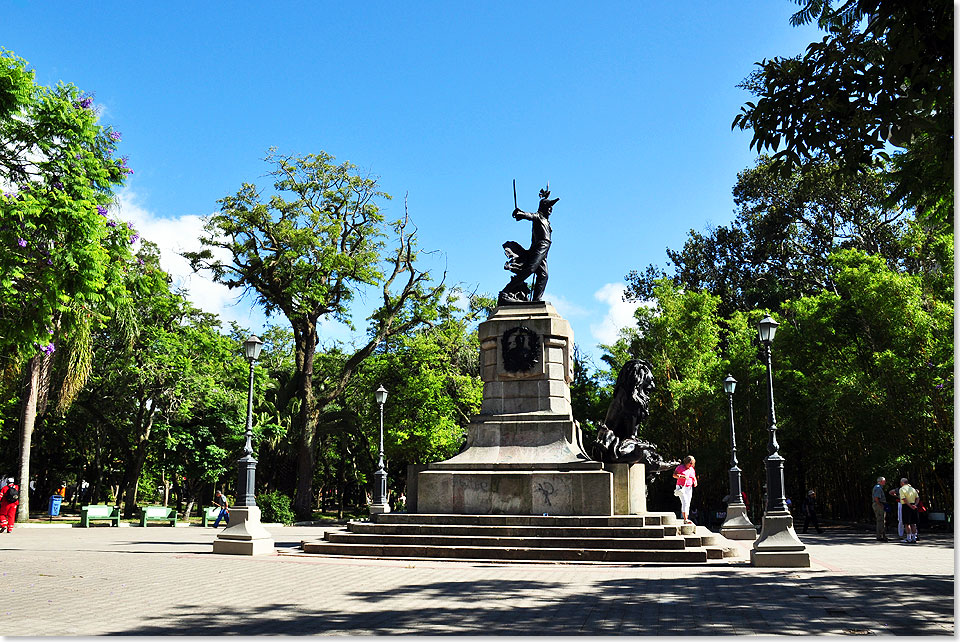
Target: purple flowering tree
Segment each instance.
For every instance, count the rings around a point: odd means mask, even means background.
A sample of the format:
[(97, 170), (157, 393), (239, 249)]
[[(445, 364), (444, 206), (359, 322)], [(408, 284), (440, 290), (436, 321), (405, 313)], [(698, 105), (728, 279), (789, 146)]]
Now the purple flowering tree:
[[(128, 300), (123, 277), (131, 262), (130, 238), (133, 233), (126, 224), (113, 224), (106, 218), (107, 208), (130, 171), (124, 158), (114, 158), (120, 135), (99, 123), (92, 96), (67, 83), (51, 87), (39, 86), (26, 61), (0, 48), (0, 149), (7, 151), (0, 155), (0, 328), (0, 383), (7, 391), (22, 376), (22, 438), (18, 481), (29, 479), (31, 438), (38, 416), (45, 414), (51, 373), (56, 363), (60, 369), (54, 411), (64, 412), (90, 373), (90, 334), (97, 323)], [(30, 501), (24, 493), (18, 510), (21, 517), (28, 515)]]

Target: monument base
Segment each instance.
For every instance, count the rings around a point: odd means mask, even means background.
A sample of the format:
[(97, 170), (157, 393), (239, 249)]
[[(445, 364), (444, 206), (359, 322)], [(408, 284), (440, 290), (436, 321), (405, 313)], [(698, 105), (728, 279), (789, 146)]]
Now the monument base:
[(275, 553), (274, 540), (261, 523), (261, 510), (256, 506), (230, 508), (230, 514), (232, 525), (220, 532), (213, 544), (213, 553), (218, 554), (245, 555), (267, 555)]
[(727, 512), (727, 518), (721, 526), (720, 533), (729, 540), (757, 540), (757, 534), (756, 526), (750, 521), (746, 514), (746, 506), (742, 503), (728, 505)]
[(499, 307), (479, 328), (484, 395), (480, 413), (470, 419), (465, 450), (449, 459), (427, 465), (425, 469), (408, 468), (408, 511), (426, 514), (591, 516), (637, 515), (646, 513), (645, 480), (646, 469), (644, 464), (606, 464), (591, 460), (584, 445), (582, 432), (571, 411), (569, 385), (573, 377), (573, 332), (569, 325), (548, 302), (539, 301)]
[(382, 514), (389, 513), (391, 509), (388, 503), (384, 503), (382, 504), (371, 504), (369, 508), (369, 514)]
[(419, 473), (417, 510), (421, 513), (536, 515), (613, 515), (613, 476), (597, 463), (585, 463), (559, 469), (522, 470), (498, 469), (495, 465), (483, 470), (427, 470)]
[(805, 568), (810, 566), (810, 557), (803, 544), (797, 536), (793, 528), (793, 519), (789, 512), (776, 512), (763, 515), (762, 531), (751, 552), (751, 562), (754, 566), (765, 567), (801, 567)]

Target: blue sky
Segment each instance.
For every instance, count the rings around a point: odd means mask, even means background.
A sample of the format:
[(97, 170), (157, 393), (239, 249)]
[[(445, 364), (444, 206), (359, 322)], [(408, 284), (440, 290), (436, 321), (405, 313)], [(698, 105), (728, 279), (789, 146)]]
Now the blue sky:
[[(790, 28), (788, 19), (798, 6), (787, 0), (756, 2), (482, 2), (72, 3), (7, 1), (0, 24), (0, 45), (28, 60), (43, 85), (63, 80), (95, 94), (104, 121), (123, 133), (121, 148), (135, 172), (119, 200), (120, 212), (163, 248), (165, 265), (191, 292), (198, 305), (257, 331), (263, 316), (199, 276), (190, 276), (174, 250), (192, 248), (201, 217), (217, 209), (216, 200), (263, 176), (266, 149), (305, 154), (323, 150), (379, 176), (383, 189), (395, 197), (385, 205), (388, 216), (402, 216), (405, 194), (424, 249), (441, 251), (426, 260), (451, 282), (494, 295), (507, 281), (501, 245), (506, 239), (529, 243), (529, 223), (512, 220), (512, 179), (516, 179), (520, 208), (535, 210), (538, 190), (549, 180), (556, 204), (547, 296), (572, 323), (578, 345), (597, 357), (596, 343), (613, 339), (616, 327), (629, 321), (630, 307), (618, 302), (625, 273), (666, 261), (665, 247), (679, 248), (689, 230), (728, 223), (733, 215), (732, 189), (738, 172), (754, 163), (747, 132), (731, 131), (729, 125), (748, 95), (735, 87), (761, 58), (794, 55), (819, 36), (814, 28)], [(326, 339), (349, 339), (346, 329), (327, 325)]]

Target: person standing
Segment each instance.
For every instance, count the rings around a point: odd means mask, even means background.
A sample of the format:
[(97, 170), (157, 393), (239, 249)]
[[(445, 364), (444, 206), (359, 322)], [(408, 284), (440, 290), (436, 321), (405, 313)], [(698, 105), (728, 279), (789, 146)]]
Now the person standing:
[(877, 482), (872, 491), (872, 506), (876, 520), (876, 537), (877, 541), (888, 541), (886, 533), (885, 521), (886, 497), (884, 492), (884, 488), (886, 481), (883, 476), (877, 478)]
[(15, 479), (11, 477), (6, 480), (6, 484), (0, 489), (0, 532), (5, 531), (11, 533), (14, 526), (17, 508), (19, 504), (19, 486), (14, 483)]
[(902, 509), (902, 505), (899, 501), (899, 489), (891, 489), (887, 494), (894, 499), (888, 500), (888, 509), (891, 501), (896, 507), (898, 523), (897, 533), (900, 538), (904, 538), (904, 527)]
[(221, 519), (225, 519), (226, 524), (229, 524), (229, 507), (225, 496), (218, 490), (213, 501), (214, 505), (220, 507), (220, 511), (213, 525), (214, 529), (218, 527)]
[(905, 536), (901, 543), (918, 543), (917, 529), (918, 513), (917, 508), (917, 504), (919, 496), (917, 491), (910, 485), (907, 478), (900, 479), (899, 500), (901, 505)]
[(807, 534), (808, 526), (812, 523), (818, 534), (824, 532), (819, 524), (816, 509), (816, 492), (812, 489), (807, 492), (802, 507), (804, 518), (804, 523), (802, 533)]
[(676, 493), (679, 497), (681, 501), (681, 513), (684, 524), (693, 523), (688, 518), (689, 509), (692, 497), (693, 488), (697, 486), (698, 482), (695, 471), (695, 459), (692, 455), (687, 455), (682, 462), (675, 470), (673, 476), (677, 481), (677, 486)]

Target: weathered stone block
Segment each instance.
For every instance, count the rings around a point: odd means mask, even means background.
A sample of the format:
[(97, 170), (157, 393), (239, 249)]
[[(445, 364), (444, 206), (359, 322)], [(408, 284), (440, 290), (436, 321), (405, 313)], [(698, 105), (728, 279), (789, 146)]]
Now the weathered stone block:
[(613, 473), (614, 510), (616, 515), (642, 514), (646, 512), (645, 465), (641, 464), (605, 464), (604, 467)]

